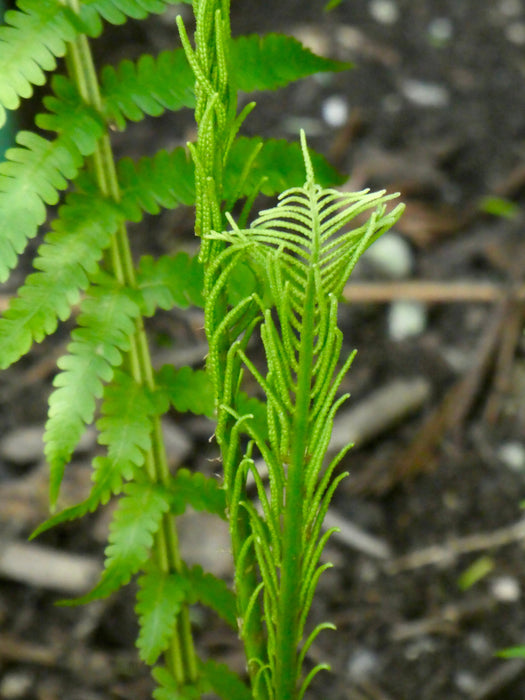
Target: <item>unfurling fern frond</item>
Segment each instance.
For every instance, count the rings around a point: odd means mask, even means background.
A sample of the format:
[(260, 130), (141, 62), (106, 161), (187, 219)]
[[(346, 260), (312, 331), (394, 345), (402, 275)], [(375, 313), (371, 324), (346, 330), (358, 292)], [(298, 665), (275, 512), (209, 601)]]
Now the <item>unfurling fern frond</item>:
[(68, 354), (59, 359), (58, 365), (62, 372), (57, 375), (53, 383), (56, 388), (49, 398), (49, 414), (44, 439), (46, 444), (45, 451), (51, 469), (50, 484), (51, 504), (55, 503), (65, 467), (87, 425), (93, 421), (96, 399), (102, 396), (104, 383), (112, 379), (115, 367), (121, 364), (123, 357), (122, 353), (129, 349), (131, 337), (135, 329), (135, 321), (139, 315), (139, 308), (128, 292), (115, 285), (108, 284), (104, 287), (91, 289), (90, 296), (83, 301), (78, 322), (79, 326), (72, 334), (72, 341), (68, 347)]
[[(302, 149), (307, 178), (305, 185), (282, 192), (277, 207), (261, 212), (249, 229), (240, 229), (230, 217), (232, 231), (209, 234), (209, 238), (230, 244), (209, 271), (218, 286), (225, 285), (225, 274), (216, 272), (240, 259), (249, 259), (259, 279), (266, 279), (264, 299), (253, 293), (252, 300), (259, 307), (262, 321), (260, 330), (268, 367), (265, 376), (248, 356), (246, 344), (238, 341), (227, 354), (226, 369), (219, 369), (221, 336), (238, 314), (234, 307), (211, 336), (209, 359), (212, 372), (222, 377), (237, 376), (239, 360), (252, 373), (267, 397), (268, 439), (263, 438), (249, 415), (240, 415), (234, 386), (229, 395), (230, 403), (219, 407), (219, 427), (224, 413), (237, 420), (237, 426), (252, 438), (242, 465), (237, 465), (235, 444), (225, 459), (225, 486), (229, 508), (235, 504), (249, 469), (254, 477), (261, 509), (246, 502), (253, 533), (253, 546), (261, 579), (269, 647), (268, 665), (261, 670), (261, 681), (273, 689), (270, 697), (302, 697), (313, 675), (324, 666), (314, 668), (301, 683), (301, 665), (309, 645), (324, 625), (317, 627), (305, 640), (305, 626), (317, 581), (327, 565), (319, 565), (319, 558), (330, 532), (321, 536), (321, 524), (334, 491), (343, 474), (333, 478), (334, 470), (346, 450), (341, 451), (322, 475), (335, 413), (347, 396), (337, 398), (338, 389), (352, 362), (353, 354), (338, 368), (343, 336), (337, 325), (337, 301), (360, 255), (374, 240), (394, 224), (404, 208), (401, 204), (388, 213), (385, 205), (394, 195), (367, 192), (343, 193), (317, 185), (303, 132)], [(254, 442), (268, 466), (270, 487), (268, 495), (251, 456)], [(359, 217), (372, 208), (372, 212), (365, 221)], [(234, 515), (230, 526), (236, 530)], [(249, 609), (240, 613), (249, 618)], [(243, 310), (246, 300), (236, 307)], [(357, 218), (353, 229), (347, 226)], [(205, 285), (211, 289), (210, 276)]]

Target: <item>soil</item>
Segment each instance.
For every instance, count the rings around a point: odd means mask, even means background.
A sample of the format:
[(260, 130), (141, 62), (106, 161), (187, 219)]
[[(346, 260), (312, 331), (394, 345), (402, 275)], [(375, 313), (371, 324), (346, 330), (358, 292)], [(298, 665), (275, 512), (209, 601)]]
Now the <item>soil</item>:
[[(357, 283), (373, 282), (376, 295), (343, 306), (340, 318), (347, 348), (360, 351), (348, 378), (349, 407), (367, 406), (371, 395), (395, 381), (422, 380), (427, 392), (417, 408), (355, 447), (342, 465), (351, 473), (334, 496), (333, 512), (367, 533), (389, 553), (386, 559), (333, 536), (325, 555), (335, 566), (322, 578), (311, 621), (332, 620), (338, 631), (322, 633), (312, 649), (308, 663), (328, 660), (333, 670), (319, 675), (311, 688), (311, 700), (521, 700), (525, 695), (525, 661), (497, 658), (498, 650), (525, 643), (525, 529), (519, 504), (525, 497), (525, 343), (523, 337), (523, 201), (525, 193), (525, 0), (345, 0), (332, 13), (322, 13), (322, 2), (291, 0), (233, 1), (233, 33), (289, 31), (322, 53), (355, 64), (352, 71), (307, 79), (274, 94), (257, 96), (258, 108), (246, 124), (246, 132), (293, 139), (303, 125), (311, 144), (349, 175), (348, 189), (381, 188), (399, 192), (408, 209), (396, 229), (396, 243), (408, 267), (401, 273), (388, 249), (381, 261), (371, 257), (356, 270)], [(132, 586), (107, 601), (79, 609), (53, 606), (63, 594), (5, 576), (0, 581), (0, 697), (24, 700), (147, 700), (152, 689), (149, 673), (136, 659)], [(55, 361), (67, 339), (66, 328), (0, 377), (2, 444), (16, 429), (43, 425)], [(6, 542), (23, 541), (45, 514), (46, 476), (38, 458), (9, 456), (3, 450), (0, 465), (0, 521)], [(100, 62), (167, 48), (174, 34), (172, 23), (158, 18), (113, 30), (96, 44)], [(192, 134), (191, 115), (176, 115), (135, 125), (115, 138), (116, 153), (134, 155), (184, 143)], [(162, 314), (151, 326), (155, 360), (194, 351), (195, 363), (202, 359), (200, 317)], [(132, 231), (138, 247), (158, 254), (181, 244), (191, 248), (190, 214), (175, 211)], [(107, 513), (44, 535), (38, 542), (57, 549), (100, 559)], [(213, 471), (213, 448), (208, 442), (210, 426), (200, 419), (171, 416), (171, 422), (185, 431), (185, 439), (175, 432), (175, 451), (184, 464)], [(243, 668), (236, 637), (204, 610), (194, 611), (201, 653)], [(206, 520), (183, 527), (186, 550), (228, 577), (227, 544)], [(77, 457), (66, 485), (66, 498), (85, 488), (93, 445)], [(486, 213), (486, 198), (504, 198), (508, 216)], [(399, 285), (410, 281), (409, 299), (399, 299)], [(2, 291), (11, 293), (21, 278), (22, 269)]]

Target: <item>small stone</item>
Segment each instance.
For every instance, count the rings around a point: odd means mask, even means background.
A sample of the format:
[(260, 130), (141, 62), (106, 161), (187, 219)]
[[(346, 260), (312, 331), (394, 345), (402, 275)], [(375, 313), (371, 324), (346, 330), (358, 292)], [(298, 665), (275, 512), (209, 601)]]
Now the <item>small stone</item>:
[(525, 22), (512, 22), (505, 30), (505, 34), (508, 40), (513, 43), (521, 46), (525, 44)]
[(392, 339), (396, 341), (401, 341), (419, 335), (425, 330), (427, 321), (427, 315), (426, 306), (419, 302), (411, 301), (398, 301), (391, 304), (388, 313), (388, 324), (389, 334)]
[(428, 107), (439, 108), (448, 106), (450, 100), (448, 90), (439, 84), (416, 80), (409, 79), (404, 81), (401, 87), (404, 96), (412, 103), (422, 107)]
[(521, 589), (518, 581), (515, 577), (509, 576), (500, 576), (492, 580), (490, 586), (491, 592), (495, 599), (503, 603), (514, 603), (521, 599)]
[(475, 691), (479, 686), (479, 680), (470, 672), (466, 670), (460, 670), (455, 674), (454, 678), (454, 682), (457, 688), (463, 693), (467, 694), (468, 696), (472, 696), (473, 691)]
[(451, 20), (446, 17), (438, 17), (431, 21), (428, 26), (428, 33), (432, 41), (439, 45), (444, 45), (452, 38), (453, 32), (453, 25)]
[(379, 664), (379, 657), (372, 651), (365, 648), (360, 648), (355, 651), (350, 658), (347, 665), (347, 674), (349, 678), (356, 682), (365, 680), (376, 674)]
[(409, 276), (413, 268), (413, 255), (410, 246), (406, 240), (400, 236), (394, 233), (388, 233), (376, 241), (364, 254), (363, 259), (369, 262), (380, 272), (393, 279), (402, 279)]
[(399, 9), (396, 3), (391, 0), (372, 0), (369, 4), (369, 11), (372, 17), (379, 23), (388, 25), (393, 24), (399, 19)]
[(348, 105), (345, 99), (342, 96), (334, 95), (327, 98), (323, 103), (321, 108), (323, 120), (331, 127), (337, 128), (345, 124), (348, 120)]
[(525, 473), (525, 445), (519, 442), (509, 442), (500, 446), (497, 452), (498, 457), (510, 470), (520, 473)]
[[(42, 459), (44, 451), (43, 437), (45, 430), (43, 425), (36, 425), (19, 428), (11, 431), (0, 441), (0, 456), (6, 461), (16, 465), (25, 465), (37, 462)], [(90, 428), (83, 435), (74, 453), (89, 451), (95, 445), (96, 439), (96, 435), (94, 430)]]
[(190, 452), (192, 447), (191, 442), (186, 433), (173, 422), (166, 419), (162, 421), (162, 428), (168, 461), (171, 466), (175, 466), (181, 463), (187, 457)]
[(0, 697), (6, 700), (15, 700), (24, 696), (29, 692), (33, 681), (32, 676), (26, 672), (20, 671), (14, 671), (5, 674), (0, 684)]
[(520, 0), (501, 0), (499, 7), (500, 11), (504, 16), (509, 17), (514, 17), (522, 13), (522, 8)]

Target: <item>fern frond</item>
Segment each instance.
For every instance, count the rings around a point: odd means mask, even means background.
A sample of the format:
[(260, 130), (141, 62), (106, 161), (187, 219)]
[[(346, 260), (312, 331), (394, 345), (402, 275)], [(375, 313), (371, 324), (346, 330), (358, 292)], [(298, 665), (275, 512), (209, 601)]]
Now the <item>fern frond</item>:
[(188, 587), (186, 578), (176, 574), (168, 574), (150, 564), (145, 574), (139, 578), (138, 583), (137, 603), (135, 609), (139, 619), (140, 629), (137, 644), (141, 659), (151, 666), (155, 663), (160, 655), (168, 646), (173, 633), (176, 618), (187, 596)]
[(252, 694), (249, 689), (241, 680), (238, 675), (233, 672), (224, 664), (219, 664), (211, 660), (206, 662), (202, 666), (202, 674), (216, 694), (223, 700), (252, 700)]
[[(156, 57), (143, 54), (136, 63), (125, 59), (117, 67), (105, 66), (100, 74), (105, 116), (120, 129), (125, 129), (126, 120), (139, 121), (146, 115), (158, 116), (167, 109), (173, 111), (186, 107), (195, 107), (194, 74), (183, 49), (162, 52)], [(240, 90), (247, 92), (276, 89), (300, 78), (320, 72), (347, 70), (350, 64), (317, 56), (292, 37), (276, 34), (270, 34), (265, 36), (253, 35), (241, 37), (231, 40), (229, 50), (230, 73), (233, 81)], [(175, 74), (178, 80), (173, 80)]]
[(199, 415), (214, 416), (214, 403), (213, 388), (208, 373), (202, 370), (194, 370), (189, 367), (176, 368), (170, 365), (165, 365), (157, 372), (156, 377), (159, 390), (166, 396), (172, 406), (179, 412), (189, 412)]
[(0, 164), (0, 282), (6, 280), (10, 270), (16, 265), (17, 255), (23, 251), (29, 238), (34, 237), (39, 226), (46, 220), (45, 204), (57, 204), (59, 196), (58, 192), (68, 187), (68, 180), (76, 178), (85, 156), (93, 154), (97, 139), (104, 133), (104, 125), (100, 116), (85, 104), (67, 80), (55, 82), (59, 96), (49, 105), (55, 113), (42, 116), (42, 122), (59, 133), (58, 137), (51, 141), (31, 132), (22, 131), (17, 134), (16, 141), (21, 147), (9, 149), (6, 154), (7, 161)]
[(70, 316), (72, 306), (79, 302), (80, 292), (88, 288), (89, 276), (97, 272), (98, 264), (121, 220), (122, 216), (117, 207), (108, 200), (94, 193), (88, 196), (73, 193), (67, 196), (66, 203), (59, 210), (59, 217), (52, 224), (53, 231), (47, 234), (38, 250), (34, 265), (38, 271), (28, 276), (0, 319), (0, 367), (5, 368), (27, 353), (34, 341), (41, 342), (43, 338), (56, 330), (58, 320), (64, 321)]
[(82, 29), (82, 24), (72, 10), (57, 0), (19, 0), (18, 4), (19, 10), (11, 10), (5, 13), (4, 26), (0, 27), (0, 64), (2, 68), (0, 75), (0, 126), (4, 125), (6, 118), (5, 108), (12, 110), (17, 109), (20, 103), (20, 98), (29, 98), (33, 93), (32, 85), (44, 85), (46, 78), (44, 72), (56, 69), (56, 58), (66, 55), (66, 43), (72, 41)]
[(50, 503), (55, 503), (65, 467), (87, 424), (92, 422), (95, 410), (95, 400), (103, 395), (103, 382), (109, 382), (113, 376), (114, 368), (122, 362), (122, 353), (128, 350), (130, 339), (135, 329), (135, 320), (139, 314), (139, 307), (125, 290), (114, 285), (107, 288), (93, 288), (89, 297), (83, 301), (78, 322), (80, 327), (72, 332), (72, 341), (68, 347), (68, 354), (59, 359), (58, 366), (62, 371), (53, 382), (56, 388), (49, 398), (49, 416), (44, 437), (46, 456), (50, 466)]
[(102, 417), (98, 419), (96, 425), (99, 432), (98, 443), (108, 447), (107, 455), (95, 457), (93, 461), (93, 480), (96, 485), (91, 495), (91, 501), (96, 494), (102, 503), (106, 503), (112, 494), (120, 494), (124, 480), (131, 480), (137, 467), (143, 467), (145, 460), (145, 455), (151, 447), (152, 417), (159, 412), (159, 408), (155, 405), (158, 401), (145, 386), (137, 383), (128, 374), (117, 370), (114, 374), (113, 381), (105, 387), (101, 411)]
[(154, 700), (200, 700), (203, 694), (209, 690), (209, 684), (203, 684), (202, 679), (198, 679), (190, 685), (181, 686), (179, 682), (165, 667), (159, 666), (152, 669), (152, 675), (158, 686), (153, 692), (153, 696)]
[(256, 35), (242, 36), (232, 41), (230, 47), (231, 78), (238, 89), (245, 92), (273, 90), (310, 75), (323, 72), (335, 72), (347, 70), (352, 67), (352, 64), (326, 58), (315, 54), (293, 37), (281, 34), (272, 33), (264, 36)]
[(209, 573), (205, 573), (201, 567), (197, 565), (182, 573), (188, 584), (187, 602), (191, 604), (199, 602), (212, 609), (235, 630), (237, 628), (236, 609), (236, 599), (234, 594), (228, 587), (224, 581)]
[(191, 304), (200, 307), (204, 306), (203, 292), (204, 278), (202, 265), (197, 256), (190, 256), (183, 251), (172, 256), (166, 255), (156, 260), (151, 256), (144, 256), (140, 259), (137, 271), (137, 286), (142, 295), (144, 316), (152, 316), (157, 308), (170, 310), (175, 306), (186, 308)]
[(179, 147), (170, 152), (162, 150), (158, 152), (152, 157), (143, 157), (137, 163), (127, 157), (118, 163), (118, 175), (122, 198), (121, 205), (130, 221), (139, 221), (142, 217), (143, 210), (153, 215), (159, 213), (161, 207), (172, 209), (181, 204), (192, 205), (195, 200), (194, 177), (194, 167), (185, 149)]
[(120, 499), (110, 526), (109, 543), (105, 550), (106, 559), (105, 568), (98, 584), (86, 596), (64, 603), (76, 605), (83, 604), (96, 599), (104, 598), (128, 583), (133, 575), (137, 573), (149, 557), (154, 535), (158, 531), (163, 517), (169, 509), (168, 493), (161, 485), (148, 482), (144, 483), (135, 481), (124, 486), (124, 494)]
[[(104, 112), (110, 122), (114, 123), (122, 131), (126, 125), (126, 120), (139, 121), (146, 115), (159, 116), (167, 109), (173, 111), (186, 107), (193, 107), (195, 103), (194, 76), (182, 48), (171, 51), (165, 51), (155, 58), (150, 55), (142, 55), (136, 63), (126, 60), (122, 61), (117, 67), (105, 66), (101, 73), (101, 89), (103, 98)], [(175, 81), (172, 76), (178, 76)]]
[(173, 515), (182, 515), (188, 505), (199, 511), (205, 511), (216, 515), (226, 520), (226, 502), (224, 490), (219, 485), (216, 479), (206, 476), (199, 472), (193, 473), (186, 469), (179, 469), (176, 474), (170, 481), (169, 485), (170, 499), (170, 510)]

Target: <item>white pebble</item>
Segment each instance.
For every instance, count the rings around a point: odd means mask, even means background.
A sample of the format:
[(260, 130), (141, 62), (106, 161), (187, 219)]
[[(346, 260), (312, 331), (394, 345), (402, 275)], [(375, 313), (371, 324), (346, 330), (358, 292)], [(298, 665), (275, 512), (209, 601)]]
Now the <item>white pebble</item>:
[(427, 315), (426, 306), (419, 302), (401, 300), (393, 303), (390, 306), (388, 316), (388, 328), (390, 337), (395, 341), (401, 341), (421, 334), (426, 329)]
[(393, 279), (402, 279), (409, 276), (413, 268), (413, 256), (411, 248), (407, 241), (397, 234), (390, 232), (379, 238), (364, 254), (363, 259), (367, 261), (382, 273)]
[(525, 470), (525, 445), (519, 442), (509, 442), (500, 446), (497, 452), (499, 458), (507, 467), (513, 471), (523, 473)]
[(460, 670), (455, 674), (454, 678), (454, 682), (456, 686), (461, 692), (471, 696), (474, 690), (478, 688), (479, 684), (479, 680), (470, 671), (464, 670)]
[(409, 79), (404, 81), (402, 85), (402, 91), (405, 97), (411, 102), (422, 107), (446, 107), (449, 103), (449, 93), (446, 88), (438, 84)]
[(13, 700), (26, 696), (32, 684), (32, 676), (26, 672), (15, 672), (6, 673), (3, 678), (0, 685), (0, 697), (6, 700)]
[(432, 40), (440, 44), (448, 42), (451, 38), (453, 33), (453, 26), (451, 20), (446, 17), (440, 17), (432, 20), (428, 26), (428, 32)]
[(346, 101), (342, 96), (334, 95), (324, 100), (321, 108), (323, 120), (330, 126), (335, 128), (340, 127), (348, 121), (348, 105)]
[(391, 0), (372, 0), (369, 5), (369, 10), (372, 17), (378, 22), (382, 24), (394, 24), (399, 18), (399, 9), (395, 2)]
[(348, 661), (347, 668), (347, 673), (350, 678), (355, 681), (363, 681), (377, 673), (379, 662), (377, 655), (373, 652), (364, 648), (356, 650)]
[(521, 45), (525, 44), (525, 23), (521, 22), (513, 22), (506, 28), (505, 33), (508, 40), (514, 44)]
[(503, 603), (513, 603), (518, 601), (521, 597), (521, 589), (518, 581), (515, 577), (509, 576), (502, 576), (492, 580), (490, 588), (491, 588), (491, 592), (495, 599)]
[(513, 17), (521, 14), (522, 10), (523, 9), (521, 5), (520, 0), (501, 0), (499, 8), (501, 13), (508, 17)]

